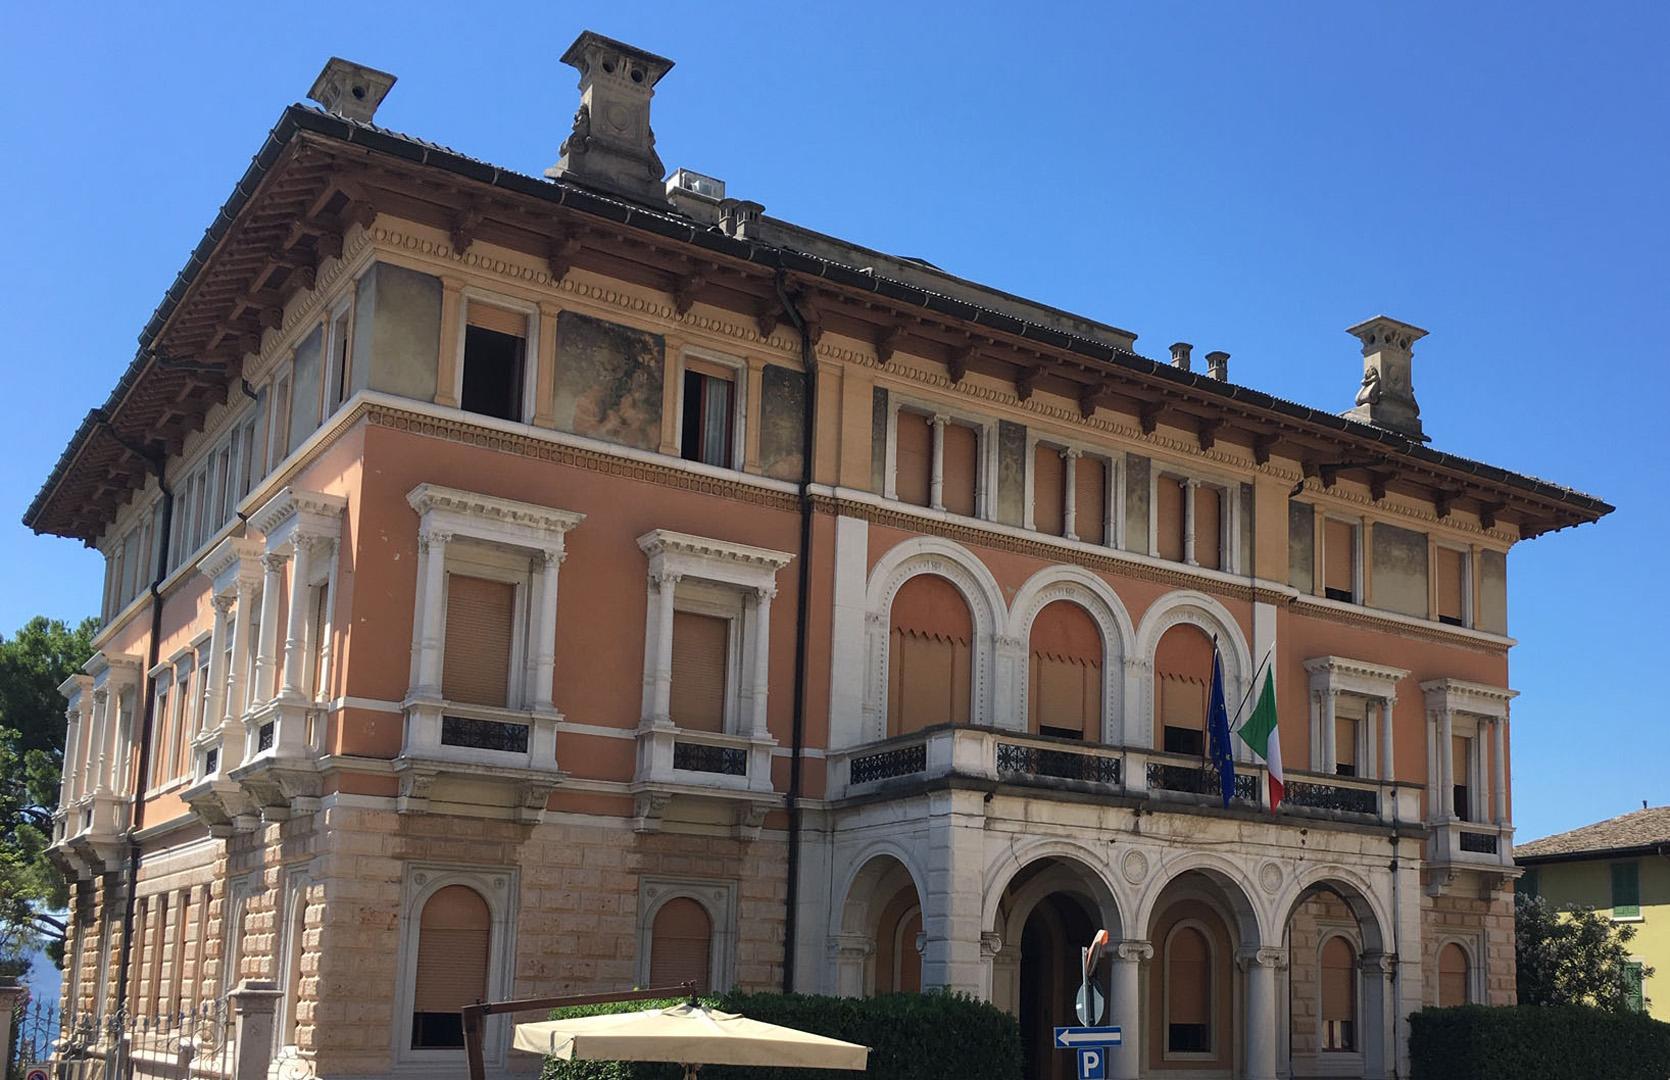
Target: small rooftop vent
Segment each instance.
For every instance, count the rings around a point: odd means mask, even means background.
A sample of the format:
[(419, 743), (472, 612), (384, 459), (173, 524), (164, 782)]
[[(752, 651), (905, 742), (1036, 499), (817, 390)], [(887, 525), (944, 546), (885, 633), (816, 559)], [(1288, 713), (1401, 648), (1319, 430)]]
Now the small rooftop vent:
[(722, 180), (683, 168), (678, 168), (667, 181), (667, 190), (669, 195), (679, 192), (685, 192), (716, 201), (726, 198), (726, 183)]
[(394, 75), (337, 57), (331, 57), (308, 92), (308, 98), (318, 103), (328, 112), (353, 120), (370, 121), (396, 80)]

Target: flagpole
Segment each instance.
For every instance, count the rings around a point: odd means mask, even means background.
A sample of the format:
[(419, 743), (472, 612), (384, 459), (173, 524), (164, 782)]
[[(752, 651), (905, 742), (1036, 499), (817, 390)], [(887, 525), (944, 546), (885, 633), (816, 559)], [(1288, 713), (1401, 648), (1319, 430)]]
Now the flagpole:
[[(1258, 688), (1259, 674), (1272, 662), (1275, 647), (1273, 644), (1265, 657), (1257, 667), (1242, 700), (1235, 711), (1235, 717), (1240, 718), (1243, 710)], [(1238, 722), (1230, 726), (1232, 732), (1240, 727), (1242, 723)]]

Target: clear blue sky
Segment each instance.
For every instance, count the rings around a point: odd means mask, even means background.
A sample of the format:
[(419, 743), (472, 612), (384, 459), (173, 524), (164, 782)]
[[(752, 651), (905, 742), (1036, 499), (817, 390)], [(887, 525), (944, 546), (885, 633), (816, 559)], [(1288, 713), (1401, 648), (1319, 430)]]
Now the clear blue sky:
[(1381, 311), (1430, 329), (1416, 353), (1416, 387), (1435, 446), (1578, 487), (1620, 507), (1601, 523), (1523, 544), (1510, 559), (1512, 652), (1517, 820), (1522, 840), (1670, 798), (1670, 725), (1663, 717), (1666, 502), (1660, 440), (1665, 412), (1670, 71), (1670, 4), (1299, 4), (634, 4), (593, 5), (538, 3), (466, 14), (455, 4), (287, 6), (233, 16), (234, 5), (10, 5), (0, 21), (0, 204), (8, 207), (9, 256), (0, 262), (0, 630), (39, 612), (70, 618), (94, 611), (100, 582), (95, 558), (71, 541), (32, 537), (17, 521), (86, 409), (104, 400), (147, 318), (285, 104), (302, 98), (325, 58), (335, 53), (395, 72), (400, 80), (378, 116), (386, 124), (531, 173), (552, 164), (576, 102), (575, 73), (556, 60), (579, 29), (589, 26), (677, 60), (654, 105), (663, 160), (718, 176), (774, 214), (1132, 329), (1152, 357), (1178, 338), (1231, 352), (1234, 379), (1320, 408), (1349, 408), (1362, 369), (1346, 326)]

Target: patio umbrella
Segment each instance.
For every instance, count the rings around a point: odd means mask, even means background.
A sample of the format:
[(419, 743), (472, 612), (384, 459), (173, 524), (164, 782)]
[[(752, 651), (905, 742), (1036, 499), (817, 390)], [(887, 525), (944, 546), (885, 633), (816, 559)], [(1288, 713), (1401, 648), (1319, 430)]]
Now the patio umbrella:
[(868, 1047), (709, 1009), (689, 1002), (670, 1008), (516, 1024), (513, 1044), (516, 1049), (567, 1060), (611, 1060), (679, 1063), (684, 1066), (686, 1080), (692, 1080), (701, 1065), (740, 1065), (865, 1070)]

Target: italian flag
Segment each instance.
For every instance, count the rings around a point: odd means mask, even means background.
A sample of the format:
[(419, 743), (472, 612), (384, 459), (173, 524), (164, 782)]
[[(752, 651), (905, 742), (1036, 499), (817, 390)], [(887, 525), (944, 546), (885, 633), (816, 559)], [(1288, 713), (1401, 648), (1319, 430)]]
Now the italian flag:
[(1253, 712), (1237, 730), (1238, 737), (1267, 764), (1269, 771), (1270, 806), (1273, 814), (1281, 802), (1285, 788), (1276, 700), (1272, 669), (1266, 667), (1265, 680)]

